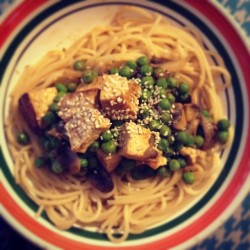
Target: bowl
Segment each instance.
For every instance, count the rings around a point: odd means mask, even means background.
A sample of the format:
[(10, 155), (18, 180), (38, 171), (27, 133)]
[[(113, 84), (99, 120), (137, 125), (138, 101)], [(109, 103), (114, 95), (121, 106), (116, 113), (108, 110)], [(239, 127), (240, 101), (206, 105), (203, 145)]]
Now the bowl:
[[(2, 57), (0, 71), (1, 86), (0, 99), (0, 127), (1, 149), (0, 153), (1, 177), (0, 189), (1, 193), (1, 212), (4, 218), (19, 232), (39, 246), (50, 249), (127, 249), (185, 249), (197, 243), (208, 235), (225, 222), (249, 191), (250, 171), (250, 161), (248, 143), (250, 136), (249, 120), (250, 74), (248, 64), (250, 57), (245, 43), (237, 31), (212, 3), (191, 0), (175, 2), (156, 1), (152, 2), (144, 1), (87, 1), (26, 1), (16, 5), (4, 21), (1, 28), (0, 44), (2, 48)], [(162, 222), (140, 234), (135, 235), (131, 234), (124, 242), (117, 244), (109, 242), (103, 235), (94, 228), (84, 228), (74, 227), (65, 231), (57, 229), (53, 226), (45, 215), (35, 217), (37, 206), (15, 182), (13, 175), (13, 162), (8, 145), (5, 130), (5, 120), (9, 111), (9, 95), (26, 66), (35, 62), (50, 50), (67, 48), (71, 43), (81, 35), (99, 25), (108, 24), (122, 5), (128, 5), (137, 7), (161, 14), (177, 25), (182, 27), (187, 26), (196, 28), (201, 33), (205, 46), (218, 52), (223, 59), (232, 77), (232, 86), (224, 91), (222, 95), (223, 105), (234, 131), (231, 145), (223, 150), (220, 155), (222, 166), (218, 176), (205, 192), (179, 211)]]

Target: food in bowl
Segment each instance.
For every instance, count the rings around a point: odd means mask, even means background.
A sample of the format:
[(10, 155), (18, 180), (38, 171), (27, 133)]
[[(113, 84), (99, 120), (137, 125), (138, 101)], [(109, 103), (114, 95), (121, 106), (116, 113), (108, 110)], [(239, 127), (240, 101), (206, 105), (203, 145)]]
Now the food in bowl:
[[(176, 211), (190, 202), (192, 198), (205, 192), (220, 171), (219, 152), (230, 143), (230, 123), (224, 114), (219, 92), (230, 86), (230, 76), (221, 59), (217, 53), (207, 50), (199, 34), (190, 28), (176, 26), (160, 15), (137, 8), (125, 7), (118, 12), (110, 25), (96, 28), (73, 43), (71, 47), (58, 51), (51, 51), (37, 63), (26, 68), (11, 95), (10, 115), (7, 121), (7, 134), (14, 163), (14, 173), (16, 181), (39, 207), (37, 215), (45, 212), (58, 229), (68, 229), (74, 225), (83, 226), (96, 226), (113, 242), (123, 242), (130, 233), (137, 234), (165, 220)], [(224, 81), (220, 81), (223, 74)]]

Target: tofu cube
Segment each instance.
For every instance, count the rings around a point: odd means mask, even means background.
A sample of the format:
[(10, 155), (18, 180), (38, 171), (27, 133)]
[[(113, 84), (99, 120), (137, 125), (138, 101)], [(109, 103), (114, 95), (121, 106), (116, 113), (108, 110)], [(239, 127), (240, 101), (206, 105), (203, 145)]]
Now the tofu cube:
[(150, 159), (146, 161), (138, 163), (140, 164), (138, 165), (145, 164), (154, 169), (160, 168), (159, 167), (167, 164), (167, 158), (163, 156), (163, 152), (159, 150), (157, 150), (158, 154), (158, 156), (154, 159)]
[[(193, 164), (198, 163), (204, 162), (204, 159), (207, 159), (207, 155), (206, 151), (204, 151), (197, 149), (189, 147), (184, 147), (180, 150), (180, 154), (187, 157), (189, 161), (189, 163), (193, 165)], [(206, 161), (205, 164), (203, 165), (206, 165)]]
[(102, 78), (103, 84), (100, 95), (100, 100), (102, 108), (105, 113), (110, 119), (117, 120), (136, 119), (138, 110), (138, 106), (139, 102), (138, 99), (141, 94), (141, 89), (139, 85), (133, 80), (127, 80), (127, 78), (116, 75), (104, 75)]
[(29, 126), (34, 132), (38, 134), (42, 133), (42, 117), (45, 115), (54, 99), (57, 94), (57, 91), (55, 87), (51, 87), (44, 89), (34, 90), (28, 93), (23, 94), (20, 98), (19, 101), (19, 108), (25, 120)]
[(37, 119), (40, 123), (42, 117), (45, 115), (57, 94), (57, 91), (55, 87), (50, 87), (48, 88), (35, 90), (33, 91), (28, 94), (29, 96), (30, 101), (35, 111)]
[(108, 172), (112, 172), (119, 164), (122, 158), (118, 153), (108, 154), (108, 155), (104, 153), (100, 148), (98, 151), (97, 149), (97, 156), (102, 165)]
[(127, 158), (136, 160), (143, 161), (156, 158), (158, 155), (157, 149), (155, 148), (154, 147), (155, 140), (155, 136), (150, 130), (143, 127), (134, 123), (134, 122), (130, 121), (125, 123), (122, 128), (122, 131), (119, 137), (119, 143), (121, 147), (119, 151), (119, 154)]
[(96, 108), (97, 104), (98, 90), (94, 89), (96, 90), (90, 90), (75, 92), (62, 97), (59, 103), (58, 102), (59, 110), (59, 115), (64, 121), (65, 122), (69, 121), (73, 116), (79, 116), (81, 112), (90, 109)]
[(59, 104), (59, 109), (58, 115), (63, 119), (65, 123), (65, 127), (70, 143), (72, 151), (77, 152), (85, 153), (88, 147), (104, 132), (110, 128), (111, 124), (109, 119), (104, 117), (102, 113), (97, 109), (96, 99), (98, 92), (97, 90), (90, 90), (92, 91), (81, 92), (77, 92), (67, 95), (63, 97)]

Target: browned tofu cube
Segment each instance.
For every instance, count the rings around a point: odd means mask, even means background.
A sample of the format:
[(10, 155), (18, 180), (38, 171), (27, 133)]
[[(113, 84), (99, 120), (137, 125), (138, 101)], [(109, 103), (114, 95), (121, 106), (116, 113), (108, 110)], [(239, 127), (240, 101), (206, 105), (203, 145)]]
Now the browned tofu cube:
[(29, 95), (30, 101), (34, 108), (38, 121), (40, 122), (41, 118), (45, 115), (57, 94), (57, 91), (55, 87), (50, 87), (43, 89), (35, 90), (29, 93)]
[(108, 155), (104, 153), (100, 148), (98, 151), (97, 149), (97, 156), (102, 165), (108, 172), (112, 172), (119, 164), (122, 158), (118, 153), (108, 154)]
[(133, 159), (136, 160), (143, 161), (156, 158), (158, 155), (157, 149), (155, 148), (154, 147), (155, 140), (155, 136), (150, 130), (143, 127), (134, 123), (134, 122), (130, 121), (125, 123), (122, 128), (122, 131), (119, 137), (119, 141), (121, 148), (119, 152), (119, 154), (127, 158)]
[(80, 113), (87, 110), (87, 109), (91, 109), (95, 108), (97, 104), (98, 90), (86, 90), (88, 91), (74, 92), (74, 93), (63, 96), (58, 104), (59, 108), (59, 116), (66, 122), (69, 120), (74, 116), (80, 115)]
[(163, 155), (162, 151), (158, 150), (157, 149), (158, 155), (156, 158), (147, 160), (148, 161), (140, 162), (139, 165), (144, 164), (148, 165), (149, 166), (154, 169), (160, 168), (159, 167), (167, 164), (167, 158), (163, 156)]
[(206, 165), (207, 155), (206, 151), (204, 151), (197, 149), (189, 147), (184, 147), (180, 150), (180, 154), (187, 157), (188, 159), (190, 164), (192, 164), (204, 162), (204, 165)]
[(103, 110), (107, 115), (110, 119), (117, 120), (136, 119), (138, 110), (138, 106), (139, 102), (138, 99), (141, 94), (141, 89), (139, 85), (133, 80), (127, 80), (127, 78), (116, 75), (105, 75), (102, 77), (103, 85), (100, 95), (100, 100)]
[(57, 91), (55, 87), (51, 87), (43, 89), (35, 90), (34, 90), (28, 93), (23, 94), (20, 98), (19, 101), (19, 108), (24, 118), (28, 124), (29, 126), (34, 132), (39, 133), (40, 130), (42, 125), (41, 121), (43, 116), (45, 115), (57, 94)]
[(93, 91), (77, 92), (64, 96), (59, 103), (59, 109), (58, 115), (63, 119), (65, 123), (65, 127), (70, 143), (72, 151), (77, 152), (85, 153), (88, 147), (104, 132), (110, 128), (111, 124), (109, 119), (104, 117), (97, 107), (96, 100), (97, 95), (98, 91), (94, 90)]

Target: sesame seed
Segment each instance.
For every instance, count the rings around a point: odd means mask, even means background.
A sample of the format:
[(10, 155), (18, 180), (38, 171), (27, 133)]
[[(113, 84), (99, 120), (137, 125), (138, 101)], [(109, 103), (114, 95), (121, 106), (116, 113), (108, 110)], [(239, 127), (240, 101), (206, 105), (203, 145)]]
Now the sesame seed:
[(120, 103), (124, 100), (120, 97), (118, 97), (117, 100), (118, 103)]

